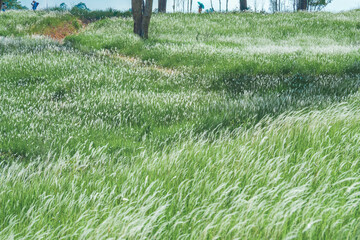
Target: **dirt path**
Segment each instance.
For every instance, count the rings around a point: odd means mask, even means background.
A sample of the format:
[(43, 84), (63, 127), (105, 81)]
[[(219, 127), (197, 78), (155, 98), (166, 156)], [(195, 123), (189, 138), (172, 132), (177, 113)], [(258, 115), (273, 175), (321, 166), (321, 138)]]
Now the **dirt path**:
[[(112, 53), (109, 51), (104, 51), (100, 54), (114, 59), (117, 59), (123, 62), (133, 65), (140, 66), (143, 68), (150, 70), (159, 72), (166, 75), (177, 75), (180, 73), (176, 70), (155, 65), (148, 65), (144, 63), (141, 59), (120, 54), (116, 53)], [(80, 32), (85, 30), (87, 25), (87, 23), (81, 22), (79, 19), (79, 24), (83, 26), (80, 30), (76, 30), (72, 25), (73, 24), (68, 22), (64, 24), (57, 27), (54, 27), (46, 31), (42, 34), (49, 37), (62, 43), (66, 37), (74, 34), (78, 34)]]
[(139, 58), (124, 55), (116, 53), (113, 53), (107, 50), (103, 50), (99, 55), (108, 57), (116, 60), (120, 60), (120, 61), (133, 66), (139, 67), (139, 66), (143, 69), (149, 70), (152, 71), (156, 71), (165, 75), (177, 75), (181, 73), (178, 70), (167, 68), (155, 65), (149, 65), (145, 63)]

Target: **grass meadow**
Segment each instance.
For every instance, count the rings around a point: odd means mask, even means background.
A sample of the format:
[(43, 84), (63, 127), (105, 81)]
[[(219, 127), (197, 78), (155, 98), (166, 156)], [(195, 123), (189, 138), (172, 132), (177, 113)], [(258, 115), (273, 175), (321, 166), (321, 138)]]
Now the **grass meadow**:
[[(218, 14), (157, 14), (153, 16), (149, 40), (143, 41), (132, 35), (132, 18), (107, 18), (82, 27), (75, 15), (65, 12), (7, 11), (0, 18), (0, 72), (0, 239), (355, 239), (360, 237), (360, 24), (360, 11), (353, 11), (336, 14), (326, 13), (293, 13), (271, 14), (240, 13)], [(74, 33), (60, 42), (45, 36), (49, 28), (72, 25)]]

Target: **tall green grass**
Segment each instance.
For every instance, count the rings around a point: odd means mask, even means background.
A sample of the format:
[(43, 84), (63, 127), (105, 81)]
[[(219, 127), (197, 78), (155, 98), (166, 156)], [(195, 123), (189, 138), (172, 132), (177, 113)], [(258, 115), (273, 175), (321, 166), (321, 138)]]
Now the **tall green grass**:
[(150, 28), (150, 40), (143, 41), (131, 34), (132, 24), (132, 19), (108, 19), (94, 23), (85, 31), (78, 35), (68, 37), (68, 41), (78, 48), (84, 50), (109, 49), (127, 55), (136, 56), (144, 60), (153, 60), (161, 66), (172, 68), (189, 69), (193, 72), (216, 74), (220, 76), (225, 75), (269, 75), (282, 76), (299, 74), (316, 76), (322, 74), (329, 75), (360, 74), (359, 53), (359, 43), (360, 31), (357, 25), (360, 19), (360, 14), (356, 11), (336, 14), (328, 13), (299, 13), (255, 14), (251, 13), (239, 14), (175, 14), (157, 15), (153, 17)]
[(78, 23), (78, 18), (68, 13), (54, 12), (40, 11), (36, 12), (32, 11), (8, 11), (1, 14), (0, 17), (0, 22), (2, 23), (0, 27), (0, 36), (11, 36), (20, 37), (30, 35), (44, 35), (47, 31), (63, 25), (68, 24), (76, 30), (79, 30), (82, 26)]
[[(53, 151), (60, 152), (64, 143), (71, 139), (68, 149), (75, 149), (79, 142), (92, 142), (97, 146), (109, 145), (108, 150), (114, 152), (124, 149), (130, 156), (142, 145), (159, 150), (163, 148), (163, 141), (170, 141), (179, 131), (186, 133), (192, 131), (201, 133), (215, 129), (234, 129), (240, 126), (251, 127), (266, 116), (276, 116), (286, 111), (304, 109), (321, 109), (334, 102), (341, 102), (359, 89), (360, 79), (348, 76), (340, 77), (321, 77), (305, 79), (299, 77), (285, 81), (271, 78), (245, 78), (241, 81), (230, 81), (225, 83), (227, 91), (217, 91), (212, 88), (214, 79), (210, 78), (206, 81), (197, 82), (190, 74), (172, 73), (164, 73), (155, 67), (127, 63), (115, 58), (109, 58), (106, 54), (86, 55), (49, 40), (48, 39), (4, 39), (0, 44), (0, 50), (4, 55), (0, 61), (1, 95), (1, 104), (4, 118), (0, 119), (2, 131), (7, 133), (0, 142), (1, 151), (15, 158), (29, 159), (47, 155), (48, 149), (56, 147)], [(50, 121), (44, 121), (44, 116), (52, 116)], [(53, 136), (57, 136), (55, 145)], [(234, 91), (242, 88), (242, 92)], [(44, 136), (44, 128), (47, 132)]]
[[(5, 239), (15, 235), (26, 239), (39, 238), (93, 239), (128, 238), (202, 239), (215, 238), (227, 239), (240, 238), (250, 239), (267, 238), (323, 238), (356, 238), (359, 233), (359, 153), (358, 148), (360, 124), (358, 96), (353, 104), (343, 104), (318, 112), (288, 114), (275, 119), (267, 119), (252, 130), (238, 130), (234, 133), (225, 132), (210, 141), (206, 138), (180, 137), (163, 152), (152, 152), (143, 148), (140, 154), (128, 158), (119, 153), (115, 158), (106, 154), (106, 146), (90, 146), (79, 141), (74, 154), (65, 148), (58, 155), (50, 148), (46, 157), (35, 159), (27, 165), (20, 161), (2, 167), (0, 174), (2, 192), (0, 196), (1, 208), (0, 215), (2, 220), (0, 236)], [(81, 153), (85, 148), (89, 153)]]
[(42, 14), (28, 11), (8, 11), (6, 12), (1, 14), (0, 17), (0, 22), (2, 23), (0, 26), (0, 36), (21, 36), (26, 35), (26, 33), (32, 25), (33, 26), (42, 16)]
[[(151, 41), (143, 41), (131, 34), (131, 19), (106, 19), (92, 24), (83, 33), (69, 37), (65, 45), (42, 36), (25, 36), (28, 30), (15, 31), (7, 29), (0, 41), (0, 239), (280, 239), (357, 239), (360, 233), (359, 164), (360, 98), (359, 94), (360, 78), (356, 64), (359, 46), (355, 25), (359, 16), (357, 12), (339, 14), (315, 13), (261, 15), (257, 14), (171, 15), (154, 15)], [(65, 18), (63, 14), (23, 12), (41, 22), (47, 22), (49, 18)], [(16, 11), (0, 15), (9, 17), (10, 26), (20, 26), (23, 19)], [(192, 50), (191, 58), (185, 54), (191, 45), (209, 52)], [(286, 27), (293, 37), (279, 36)], [(344, 26), (342, 31), (326, 33), (335, 27)], [(317, 20), (321, 27), (317, 32), (312, 26)], [(139, 59), (120, 56), (125, 54)]]

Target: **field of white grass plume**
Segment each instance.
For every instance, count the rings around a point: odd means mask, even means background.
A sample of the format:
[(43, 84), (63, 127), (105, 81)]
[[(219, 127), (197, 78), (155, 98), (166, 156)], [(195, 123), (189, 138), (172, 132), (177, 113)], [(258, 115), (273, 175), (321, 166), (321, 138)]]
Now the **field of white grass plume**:
[(306, 75), (360, 73), (359, 61), (360, 55), (360, 28), (358, 24), (360, 17), (359, 10), (337, 14), (327, 13), (303, 13), (255, 14), (251, 13), (241, 14), (209, 14), (200, 16), (195, 14), (174, 14), (158, 15), (153, 18), (150, 31), (151, 36), (150, 40), (144, 42), (131, 34), (132, 19), (108, 19), (91, 24), (87, 30), (78, 35), (71, 36), (67, 40), (80, 49), (90, 50), (106, 48), (128, 55), (140, 57), (144, 60), (154, 59), (156, 63), (166, 67), (183, 68), (189, 68), (194, 72), (224, 74), (235, 73), (239, 75), (286, 75), (300, 73)]
[[(36, 22), (55, 21), (57, 15), (63, 20), (68, 18), (59, 13), (31, 12), (18, 13), (9, 11), (0, 17), (12, 23), (9, 28), (0, 26), (0, 139), (0, 239), (357, 239), (360, 235), (360, 108), (359, 13), (355, 11), (337, 14), (308, 13), (264, 15), (258, 14), (154, 15), (150, 40), (143, 42), (131, 33), (131, 19), (106, 19), (92, 24), (77, 35), (68, 37), (64, 44), (43, 36), (32, 36), (32, 23), (19, 32), (15, 31), (27, 15)], [(314, 22), (323, 27), (314, 27)]]
[[(179, 139), (163, 152), (152, 152), (144, 149), (140, 154), (129, 159), (119, 155), (115, 158), (110, 158), (105, 148), (79, 143), (77, 152), (62, 151), (57, 157), (51, 149), (46, 157), (35, 159), (28, 165), (19, 161), (3, 166), (0, 173), (1, 185), (2, 229), (0, 236), (7, 239), (13, 235), (27, 239), (40, 238), (72, 238), (87, 239), (130, 238), (147, 238), (151, 237), (171, 239), (243, 238), (354, 238), (358, 235), (359, 211), (360, 201), (358, 197), (360, 184), (359, 167), (359, 137), (360, 125), (359, 98), (355, 95), (353, 103), (345, 103), (321, 111), (301, 112), (283, 115), (275, 119), (267, 119), (250, 130), (236, 130), (236, 133), (224, 132), (211, 141), (203, 137)], [(90, 152), (85, 155), (80, 152), (85, 148)]]

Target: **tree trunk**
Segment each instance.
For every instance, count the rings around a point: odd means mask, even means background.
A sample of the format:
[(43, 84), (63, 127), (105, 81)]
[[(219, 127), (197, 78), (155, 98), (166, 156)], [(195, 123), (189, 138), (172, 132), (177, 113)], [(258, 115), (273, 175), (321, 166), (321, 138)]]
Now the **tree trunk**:
[(138, 35), (142, 38), (147, 39), (148, 37), (148, 30), (150, 25), (150, 21), (152, 12), (152, 6), (153, 0), (146, 0), (146, 5), (143, 0), (132, 0), (132, 6), (134, 25), (134, 33)]
[(212, 10), (213, 9), (214, 11), (213, 4), (212, 0), (210, 0)]
[(247, 10), (248, 6), (247, 8), (247, 0), (240, 0), (240, 10), (243, 11)]
[(219, 10), (221, 13), (221, 0), (219, 0)]
[(226, 0), (226, 12), (228, 12), (228, 6), (229, 0)]
[(193, 0), (190, 0), (190, 12), (192, 12), (193, 4)]
[(278, 0), (277, 7), (278, 5), (278, 10), (277, 11), (281, 12), (281, 2), (282, 1)]
[(173, 0), (173, 11), (175, 14), (176, 6), (176, 0)]
[(142, 24), (142, 33), (141, 37), (147, 39), (148, 39), (148, 31), (149, 29), (151, 16), (152, 12), (152, 8), (153, 0), (146, 0), (146, 3), (143, 15)]
[(301, 11), (306, 11), (308, 8), (308, 0), (299, 0), (298, 5), (298, 10)]
[(166, 13), (167, 4), (167, 0), (158, 0), (158, 12), (165, 13)]
[(3, 0), (0, 0), (0, 13), (2, 9)]
[(273, 0), (272, 3), (272, 10), (274, 13), (278, 11), (278, 1), (277, 0)]
[(141, 31), (142, 26), (141, 26), (142, 24), (143, 2), (142, 0), (132, 0), (132, 9), (134, 24), (134, 33), (140, 36), (142, 36), (141, 35), (142, 29)]
[(296, 0), (293, 0), (293, 10), (295, 13), (296, 9)]

